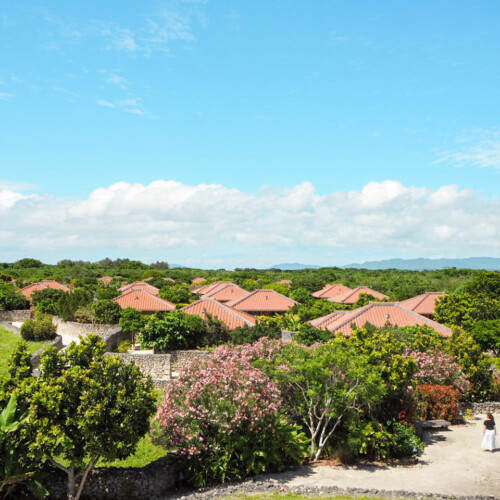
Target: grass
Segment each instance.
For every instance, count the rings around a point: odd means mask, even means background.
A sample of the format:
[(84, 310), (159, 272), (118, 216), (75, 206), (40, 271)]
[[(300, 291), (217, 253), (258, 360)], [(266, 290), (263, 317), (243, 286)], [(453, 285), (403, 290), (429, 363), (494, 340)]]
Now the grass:
[[(1, 377), (7, 374), (7, 365), (11, 354), (22, 339), (19, 335), (11, 332), (0, 326), (0, 377)], [(33, 353), (35, 352), (49, 343), (48, 341), (42, 341), (40, 342), (27, 342), (29, 352)]]
[(139, 441), (135, 454), (132, 455), (123, 460), (117, 460), (110, 462), (99, 461), (97, 465), (99, 467), (128, 468), (128, 467), (135, 468), (141, 468), (167, 455), (167, 450), (152, 443), (149, 435), (147, 435)]

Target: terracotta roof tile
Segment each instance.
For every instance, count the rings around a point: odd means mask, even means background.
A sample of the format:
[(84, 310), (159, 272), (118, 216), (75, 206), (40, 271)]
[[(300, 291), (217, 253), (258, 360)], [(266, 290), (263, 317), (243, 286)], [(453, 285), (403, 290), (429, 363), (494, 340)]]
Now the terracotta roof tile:
[(352, 311), (334, 311), (334, 312), (322, 317), (309, 321), (311, 325), (317, 328), (324, 329), (328, 329), (328, 325), (331, 324), (337, 320), (342, 316), (351, 312)]
[(452, 333), (451, 329), (414, 312), (406, 309), (397, 303), (391, 303), (371, 302), (370, 304), (341, 315), (331, 321), (320, 322), (321, 317), (314, 321), (320, 324), (319, 328), (326, 329), (336, 333), (342, 333), (347, 336), (352, 332), (351, 324), (353, 323), (358, 327), (362, 328), (367, 322), (372, 324), (378, 328), (382, 327), (388, 323), (395, 326), (401, 327), (405, 326), (426, 325), (434, 329), (444, 337), (450, 337)]
[(203, 298), (181, 309), (185, 313), (199, 316), (206, 319), (206, 313), (221, 320), (227, 328), (232, 330), (238, 327), (242, 327), (246, 325), (250, 326), (254, 326), (257, 322), (256, 318), (244, 312), (235, 309), (210, 298)]
[(194, 285), (195, 284), (204, 283), (202, 282), (206, 281), (206, 278), (198, 277), (196, 278), (194, 278), (191, 283)]
[(70, 290), (68, 287), (54, 280), (41, 280), (39, 283), (47, 287), (47, 288), (63, 290), (64, 291), (69, 292)]
[(248, 291), (243, 289), (237, 285), (230, 283), (232, 284), (227, 284), (219, 288), (217, 287), (213, 290), (203, 295), (203, 298), (211, 298), (216, 300), (220, 302), (226, 302), (238, 299), (246, 295), (248, 295)]
[(143, 281), (137, 281), (130, 284), (128, 284), (120, 288), (119, 289), (119, 290), (122, 294), (132, 289), (136, 289), (141, 288), (153, 295), (154, 295), (158, 296), (159, 292), (159, 289)]
[(228, 281), (218, 281), (192, 290), (192, 293), (198, 294), (202, 296), (220, 289), (229, 284), (233, 284), (232, 282)]
[(356, 303), (359, 298), (361, 294), (368, 294), (373, 296), (374, 298), (382, 300), (390, 298), (388, 296), (364, 286), (360, 286), (352, 290), (346, 291), (334, 296), (330, 297), (328, 300), (335, 303), (352, 304)]
[(292, 281), (290, 280), (281, 280), (276, 283), (280, 284), (291, 285), (292, 283)]
[(140, 311), (148, 312), (165, 311), (175, 310), (176, 308), (175, 304), (148, 292), (142, 287), (138, 288), (132, 288), (112, 300), (117, 303), (123, 308), (131, 307)]
[(297, 304), (297, 302), (273, 290), (263, 289), (259, 289), (248, 293), (247, 295), (235, 300), (229, 302), (226, 304), (236, 309), (254, 314), (264, 313), (284, 313)]
[(32, 294), (37, 291), (43, 290), (49, 288), (39, 283), (34, 283), (25, 287), (20, 290), (21, 294), (27, 298), (27, 299), (31, 300)]
[(444, 296), (446, 292), (427, 292), (427, 293), (399, 302), (400, 305), (407, 309), (415, 312), (419, 314), (424, 315), (432, 316), (434, 313), (435, 306), (440, 297)]
[(312, 296), (318, 298), (324, 298), (326, 299), (344, 292), (353, 290), (342, 284), (327, 284), (320, 290), (312, 293)]

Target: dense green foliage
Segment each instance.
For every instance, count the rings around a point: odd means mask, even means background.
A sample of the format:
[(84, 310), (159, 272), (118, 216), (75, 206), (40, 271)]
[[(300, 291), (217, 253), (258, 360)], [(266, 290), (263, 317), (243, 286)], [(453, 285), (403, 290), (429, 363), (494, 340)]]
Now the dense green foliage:
[(15, 389), (22, 407), (30, 416), (24, 423), (18, 448), (23, 448), (23, 456), (41, 463), (45, 458), (68, 475), (68, 498), (79, 499), (88, 474), (100, 458), (108, 460), (122, 459), (134, 452), (139, 439), (149, 431), (149, 420), (155, 410), (155, 396), (151, 379), (144, 380), (140, 371), (134, 364), (125, 364), (116, 357), (104, 355), (106, 346), (98, 336), (90, 335), (78, 345), (72, 343), (66, 350), (58, 352), (54, 347), (47, 348), (41, 358), (39, 379), (32, 377), (29, 357), (21, 350), (15, 354), (10, 372), (10, 378), (4, 382), (2, 393), (4, 398), (9, 390)]
[(4, 309), (5, 310), (25, 309), (29, 306), (26, 299), (15, 287), (15, 286), (9, 283), (5, 283), (0, 281), (0, 310)]
[(21, 335), (24, 340), (31, 341), (41, 341), (54, 339), (56, 335), (56, 326), (52, 322), (52, 318), (49, 316), (44, 316), (39, 318), (26, 320), (21, 327)]

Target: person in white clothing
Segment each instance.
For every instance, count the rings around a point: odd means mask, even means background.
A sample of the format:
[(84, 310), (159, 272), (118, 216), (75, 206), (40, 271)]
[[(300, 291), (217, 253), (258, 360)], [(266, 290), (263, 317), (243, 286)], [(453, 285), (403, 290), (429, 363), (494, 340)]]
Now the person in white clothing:
[(496, 428), (495, 421), (491, 412), (486, 414), (487, 419), (484, 421), (483, 438), (481, 447), (483, 450), (487, 450), (491, 452), (495, 451), (496, 445)]

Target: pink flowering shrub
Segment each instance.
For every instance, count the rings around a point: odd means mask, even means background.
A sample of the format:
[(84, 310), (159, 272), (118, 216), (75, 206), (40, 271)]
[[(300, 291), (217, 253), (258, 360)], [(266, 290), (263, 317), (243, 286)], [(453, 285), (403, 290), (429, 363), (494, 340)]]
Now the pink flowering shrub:
[(277, 386), (261, 371), (251, 365), (250, 361), (261, 355), (270, 355), (277, 344), (271, 341), (261, 340), (253, 345), (234, 348), (225, 346), (217, 349), (209, 359), (195, 362), (176, 379), (170, 383), (163, 401), (159, 406), (153, 429), (156, 441), (171, 449), (185, 461), (192, 483), (199, 486), (212, 482), (239, 479), (253, 473), (260, 473), (271, 468), (276, 469), (288, 461), (302, 461), (307, 452), (308, 441), (299, 428), (289, 423), (281, 413), (281, 397)]
[(405, 357), (412, 357), (417, 364), (418, 369), (415, 376), (417, 380), (418, 384), (427, 384), (449, 386), (453, 386), (462, 394), (466, 393), (470, 386), (470, 384), (461, 368), (455, 361), (453, 356), (436, 349), (425, 352), (413, 351), (405, 349)]

